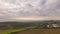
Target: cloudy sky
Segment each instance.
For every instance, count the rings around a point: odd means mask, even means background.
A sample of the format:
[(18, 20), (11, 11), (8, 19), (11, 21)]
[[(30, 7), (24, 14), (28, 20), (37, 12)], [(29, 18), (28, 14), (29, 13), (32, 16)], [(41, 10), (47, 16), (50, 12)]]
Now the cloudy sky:
[(50, 20), (52, 19), (57, 20), (55, 19), (59, 20), (58, 19), (60, 20), (60, 0), (0, 0), (0, 21), (10, 21), (17, 20), (15, 21), (20, 20)]

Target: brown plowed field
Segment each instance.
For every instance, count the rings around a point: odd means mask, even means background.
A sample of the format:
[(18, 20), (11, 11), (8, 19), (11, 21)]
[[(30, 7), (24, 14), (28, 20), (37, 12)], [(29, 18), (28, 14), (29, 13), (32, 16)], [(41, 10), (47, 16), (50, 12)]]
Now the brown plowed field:
[(15, 34), (60, 34), (60, 29), (33, 29), (29, 30), (17, 33)]

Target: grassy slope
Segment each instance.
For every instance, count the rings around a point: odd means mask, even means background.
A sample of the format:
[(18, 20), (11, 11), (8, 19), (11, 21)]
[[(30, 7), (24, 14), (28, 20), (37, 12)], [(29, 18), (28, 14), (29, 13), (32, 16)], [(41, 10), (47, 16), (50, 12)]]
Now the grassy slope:
[(31, 29), (33, 30), (29, 30), (17, 33), (15, 34), (60, 34), (60, 29)]
[(3, 34), (15, 34), (15, 33), (24, 31), (29, 29), (36, 28), (36, 26), (32, 26), (23, 28), (19, 29), (16, 29), (10, 30), (6, 32), (1, 33)]
[(42, 28), (46, 26), (44, 25), (34, 25), (32, 26), (26, 27), (19, 29), (15, 29), (4, 32), (1, 34), (14, 34), (20, 32), (31, 29), (38, 28)]

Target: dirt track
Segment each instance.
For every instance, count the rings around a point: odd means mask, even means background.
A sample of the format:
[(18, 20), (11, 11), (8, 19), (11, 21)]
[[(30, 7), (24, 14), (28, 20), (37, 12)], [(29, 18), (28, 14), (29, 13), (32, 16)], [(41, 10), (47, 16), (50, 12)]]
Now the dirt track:
[(60, 34), (60, 29), (31, 29), (33, 30), (29, 30), (17, 33), (18, 34)]

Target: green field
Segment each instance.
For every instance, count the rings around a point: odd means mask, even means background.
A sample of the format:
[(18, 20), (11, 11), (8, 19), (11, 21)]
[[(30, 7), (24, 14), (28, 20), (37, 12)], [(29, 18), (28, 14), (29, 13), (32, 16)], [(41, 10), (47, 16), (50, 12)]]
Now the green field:
[(24, 31), (32, 29), (42, 28), (46, 28), (46, 25), (40, 24), (38, 25), (31, 25), (24, 27), (13, 29), (6, 29), (6, 31), (3, 30), (1, 33), (2, 34), (13, 34)]
[(33, 30), (29, 30), (21, 32), (15, 33), (18, 34), (60, 34), (60, 29), (31, 29)]
[(19, 29), (14, 29), (3, 32), (0, 34), (14, 34), (20, 32), (27, 30), (34, 28), (36, 28), (36, 26), (29, 26), (31, 27), (27, 27)]
[[(16, 34), (16, 33), (21, 33), (21, 32), (24, 32), (29, 30), (30, 31), (31, 30), (32, 31), (33, 30), (34, 33), (34, 29), (39, 29), (40, 32), (40, 34), (41, 32), (46, 31), (47, 32), (51, 30), (49, 29), (48, 30), (47, 29), (48, 28), (47, 25), (48, 23), (53, 23), (54, 22), (54, 23), (57, 23), (58, 22), (60, 23), (59, 21), (56, 21), (56, 22), (55, 21), (34, 21), (34, 22), (2, 22), (0, 23), (0, 34)], [(51, 31), (53, 31), (52, 28)], [(58, 29), (56, 31), (58, 31)], [(38, 32), (37, 30), (36, 32)], [(55, 28), (54, 31), (55, 31)], [(60, 29), (59, 29), (60, 32)], [(47, 30), (47, 31), (46, 30)]]

